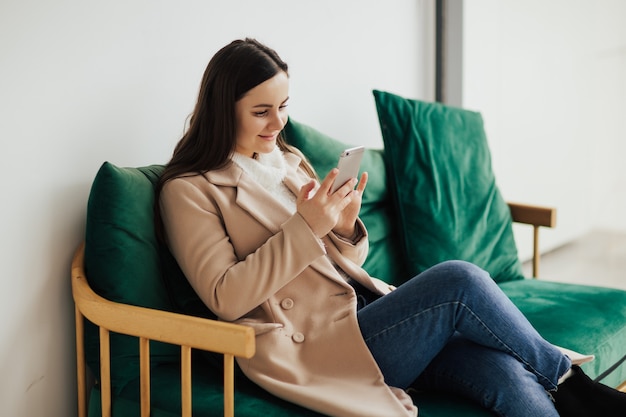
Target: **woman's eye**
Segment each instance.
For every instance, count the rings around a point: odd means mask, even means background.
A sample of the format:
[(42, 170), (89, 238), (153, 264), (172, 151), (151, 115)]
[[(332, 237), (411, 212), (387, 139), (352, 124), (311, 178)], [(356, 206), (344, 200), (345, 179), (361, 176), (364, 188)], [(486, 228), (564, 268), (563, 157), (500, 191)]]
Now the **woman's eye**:
[[(251, 113), (256, 117), (267, 117), (265, 116), (269, 115), (270, 109), (266, 109), (268, 110), (264, 110)], [(279, 111), (281, 111), (287, 108), (287, 104), (286, 103), (281, 105), (278, 108)]]

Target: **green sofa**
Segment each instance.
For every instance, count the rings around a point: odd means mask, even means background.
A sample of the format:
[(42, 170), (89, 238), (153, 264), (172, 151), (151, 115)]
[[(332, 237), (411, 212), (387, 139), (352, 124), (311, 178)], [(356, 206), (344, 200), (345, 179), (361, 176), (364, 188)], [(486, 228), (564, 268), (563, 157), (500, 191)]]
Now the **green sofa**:
[[(596, 360), (583, 366), (589, 375), (614, 388), (626, 380), (626, 292), (613, 289), (550, 282), (548, 276), (541, 280), (524, 278), (513, 238), (511, 214), (497, 187), (480, 114), (439, 104), (408, 99), (376, 90), (374, 96), (384, 142), (384, 149), (367, 149), (361, 168), (369, 173), (368, 186), (364, 194), (361, 217), (368, 228), (371, 252), (364, 266), (371, 274), (396, 285), (434, 264), (447, 259), (465, 259), (486, 269), (544, 337), (554, 344), (596, 355)], [(156, 240), (153, 224), (154, 185), (163, 167), (158, 165), (135, 168), (121, 168), (107, 162), (102, 165), (92, 185), (88, 205), (84, 257), (84, 271), (89, 285), (97, 294), (111, 301), (209, 318), (214, 318), (193, 292), (167, 249)], [(114, 416), (139, 416), (139, 370), (138, 339), (132, 336), (111, 334), (111, 375), (112, 409)], [(151, 416), (180, 416), (181, 403), (180, 348), (160, 342), (150, 342)], [(221, 416), (223, 412), (221, 362), (213, 353), (193, 351), (193, 416)], [(340, 151), (351, 144), (331, 138), (308, 126), (290, 119), (284, 131), (287, 141), (302, 150), (322, 178), (335, 165)], [(235, 380), (235, 416), (315, 416), (319, 414), (279, 399), (263, 391), (236, 371)], [(492, 414), (464, 399), (441, 393), (422, 392), (413, 394), (421, 417), (485, 417)], [(99, 382), (99, 334), (96, 326), (86, 321), (84, 339), (85, 356), (89, 367)], [(96, 383), (89, 396), (88, 416), (101, 416), (100, 384)]]

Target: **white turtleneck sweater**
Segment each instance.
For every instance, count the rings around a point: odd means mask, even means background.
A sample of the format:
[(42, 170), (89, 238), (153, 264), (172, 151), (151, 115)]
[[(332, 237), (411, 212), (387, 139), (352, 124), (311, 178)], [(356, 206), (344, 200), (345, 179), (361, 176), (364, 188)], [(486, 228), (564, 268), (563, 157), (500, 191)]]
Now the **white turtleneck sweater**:
[(259, 154), (257, 159), (252, 158), (236, 152), (233, 154), (232, 159), (246, 173), (251, 176), (264, 188), (273, 195), (292, 213), (296, 213), (296, 197), (283, 182), (287, 172), (287, 164), (281, 150), (276, 146), (272, 152), (265, 154)]

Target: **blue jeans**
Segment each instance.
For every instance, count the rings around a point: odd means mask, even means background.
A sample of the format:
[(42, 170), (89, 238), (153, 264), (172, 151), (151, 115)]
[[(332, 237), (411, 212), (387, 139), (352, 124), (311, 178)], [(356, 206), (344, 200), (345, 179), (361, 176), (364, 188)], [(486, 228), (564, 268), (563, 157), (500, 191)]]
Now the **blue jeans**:
[(435, 266), (413, 278), (388, 295), (363, 303), (358, 312), (358, 320), (364, 339), (389, 385), (405, 389), (412, 387), (423, 390), (439, 390), (456, 393), (471, 399), (500, 416), (515, 417), (559, 417), (547, 391), (554, 390), (558, 380), (571, 366), (570, 359), (549, 343), (544, 340), (486, 272), (474, 265), (463, 261), (448, 261)]

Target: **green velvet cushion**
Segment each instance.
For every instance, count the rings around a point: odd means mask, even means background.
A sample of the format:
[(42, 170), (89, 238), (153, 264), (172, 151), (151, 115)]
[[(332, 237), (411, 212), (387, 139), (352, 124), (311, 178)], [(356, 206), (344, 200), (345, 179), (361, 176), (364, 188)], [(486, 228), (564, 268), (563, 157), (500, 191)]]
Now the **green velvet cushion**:
[[(119, 168), (109, 163), (103, 163), (95, 178), (88, 199), (85, 245), (85, 270), (89, 284), (96, 293), (112, 301), (170, 311), (172, 307), (169, 296), (161, 280), (160, 255), (155, 235), (153, 212), (154, 191), (153, 186), (162, 171), (162, 166), (152, 166), (141, 168)], [(138, 342), (136, 338), (112, 333), (111, 338), (111, 380), (113, 391), (118, 392), (139, 373)], [(94, 374), (99, 375), (99, 337), (97, 328), (88, 323), (85, 337), (86, 359)], [(151, 341), (151, 357), (153, 365), (179, 361), (180, 350), (173, 346)]]
[[(594, 378), (600, 376), (621, 360), (626, 353), (626, 291), (599, 287), (558, 283), (532, 279), (504, 282), (500, 286), (544, 338), (552, 343), (584, 353), (595, 354), (597, 359), (583, 366), (587, 374)], [(626, 365), (622, 364), (601, 381), (607, 385), (616, 386), (626, 379)]]
[[(368, 229), (370, 249), (364, 268), (372, 275), (394, 285), (398, 285), (410, 277), (403, 266), (396, 225), (392, 222), (393, 214), (388, 193), (388, 185), (382, 150), (372, 149), (366, 149), (361, 165), (360, 172), (368, 172), (369, 177), (367, 186), (364, 192), (360, 217)], [(330, 137), (304, 124), (298, 122), (290, 118), (284, 129), (283, 134), (287, 142), (302, 151), (314, 167), (319, 177), (323, 179), (331, 169), (336, 166), (340, 154), (344, 149), (360, 144), (349, 144)]]
[(407, 99), (390, 93), (373, 91), (385, 147), (385, 157), (395, 208), (395, 219), (402, 232), (402, 248), (405, 255), (406, 267), (411, 274), (417, 274), (439, 262), (452, 259), (460, 259), (472, 262), (488, 271), (497, 282), (519, 279), (523, 276), (513, 235), (510, 212), (497, 187), (491, 165), (490, 154), (480, 114), (439, 104)]
[(142, 168), (119, 168), (106, 161), (101, 167), (93, 182), (88, 202), (86, 232), (86, 251), (85, 255), (86, 271), (92, 288), (101, 295), (113, 300), (135, 305), (165, 308), (169, 307), (169, 298), (162, 285), (153, 285), (155, 278), (160, 276), (158, 249), (155, 236), (153, 210), (154, 195), (153, 182), (157, 180), (162, 170), (161, 166), (153, 166)]
[[(235, 414), (239, 417), (323, 417), (318, 413), (304, 408), (276, 397), (261, 389), (238, 373), (235, 380)], [(212, 367), (203, 362), (200, 358), (194, 357), (194, 366), (192, 372), (192, 412), (193, 416), (212, 417), (223, 417), (223, 377), (213, 372)], [(171, 417), (180, 416), (181, 400), (180, 370), (177, 364), (165, 364), (151, 369), (151, 417)], [(113, 416), (140, 416), (139, 378), (128, 384), (126, 388), (115, 399), (113, 406)], [(100, 390), (95, 390), (91, 397), (89, 417), (101, 417)]]

